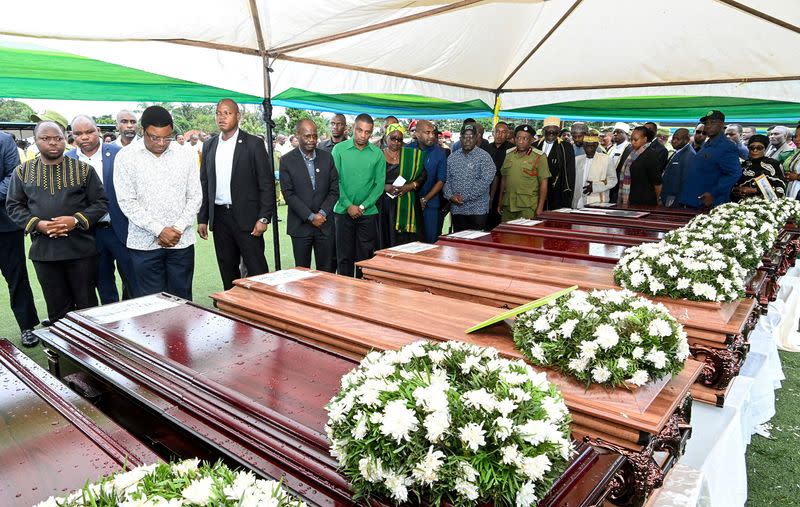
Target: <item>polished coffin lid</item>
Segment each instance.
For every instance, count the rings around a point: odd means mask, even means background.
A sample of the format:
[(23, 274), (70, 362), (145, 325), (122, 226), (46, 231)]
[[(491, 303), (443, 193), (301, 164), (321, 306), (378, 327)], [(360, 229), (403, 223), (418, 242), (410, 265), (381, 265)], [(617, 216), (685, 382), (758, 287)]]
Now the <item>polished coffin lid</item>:
[(620, 227), (632, 227), (650, 229), (665, 232), (681, 227), (689, 221), (686, 217), (668, 213), (654, 212), (650, 212), (641, 217), (635, 218), (608, 216), (601, 215), (596, 213), (568, 213), (556, 211), (545, 211), (536, 218), (541, 219), (598, 225), (604, 225)]
[[(461, 243), (440, 242), (435, 247), (416, 253), (407, 253), (391, 249), (379, 250), (374, 258), (357, 263), (368, 273), (381, 273), (404, 277), (411, 283), (423, 283), (429, 287), (456, 288), (461, 291), (479, 293), (510, 305), (518, 305), (545, 296), (563, 288), (576, 284), (584, 290), (598, 289), (603, 290), (620, 288), (614, 284), (612, 268), (576, 264), (568, 260), (532, 260), (525, 256), (462, 247)], [(677, 320), (683, 324), (690, 335), (703, 339), (725, 342), (726, 336), (742, 333), (756, 304), (753, 299), (743, 299), (728, 303), (700, 302), (659, 297), (650, 299), (663, 304)], [(763, 281), (763, 274), (759, 273), (753, 279)]]
[[(269, 280), (270, 275), (237, 280), (233, 289), (212, 295), (220, 309), (307, 338), (311, 341), (358, 357), (373, 349), (396, 349), (422, 338), (439, 341), (457, 340), (496, 348), (504, 356), (515, 359), (523, 359), (510, 336), (510, 331), (504, 323), (469, 335), (464, 330), (497, 314), (497, 308), (320, 272), (297, 269), (291, 271), (313, 275), (285, 283), (275, 283)], [(596, 386), (588, 390), (581, 384), (554, 371), (548, 371), (548, 378), (558, 385), (575, 420), (583, 426), (597, 424), (606, 428), (610, 425), (620, 429), (618, 436), (636, 449), (643, 434), (656, 436), (686, 395), (703, 365), (690, 360), (683, 372), (676, 377), (634, 390), (601, 388)]]
[(508, 222), (499, 225), (492, 230), (498, 232), (509, 232), (543, 237), (570, 238), (628, 246), (660, 241), (664, 236), (664, 232), (647, 229), (632, 227), (618, 227), (550, 220), (544, 220), (539, 223), (528, 225), (516, 224)]
[(83, 487), (85, 483), (127, 468), (158, 462), (159, 458), (139, 441), (92, 406), (89, 402), (70, 390), (6, 340), (0, 341), (0, 457), (0, 498), (3, 505), (32, 505), (53, 496), (58, 496)]
[[(327, 418), (323, 405), (338, 391), (341, 376), (358, 364), (353, 360), (339, 356), (167, 295), (157, 295), (69, 314), (67, 319), (58, 322), (44, 339), (65, 354), (164, 413), (229, 453), (245, 465), (272, 477), (280, 477), (281, 469), (268, 461), (286, 467), (295, 466), (301, 477), (286, 476), (285, 483), (312, 503), (346, 505), (347, 481), (335, 471), (335, 463), (329, 454), (323, 428)], [(586, 444), (576, 443), (577, 453), (543, 505), (590, 505), (600, 496), (625, 459), (617, 455), (602, 455)], [(257, 454), (267, 455), (266, 446), (275, 447), (269, 461), (259, 460)], [(318, 491), (320, 485), (327, 486), (327, 492)]]

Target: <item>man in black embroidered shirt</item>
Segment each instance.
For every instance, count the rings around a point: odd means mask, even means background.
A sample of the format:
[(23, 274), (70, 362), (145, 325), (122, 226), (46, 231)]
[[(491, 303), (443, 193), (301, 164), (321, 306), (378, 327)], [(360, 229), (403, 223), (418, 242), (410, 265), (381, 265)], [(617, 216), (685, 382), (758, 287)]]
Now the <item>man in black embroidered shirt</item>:
[(31, 236), (32, 244), (29, 252), (46, 302), (49, 320), (53, 322), (64, 317), (67, 312), (96, 305), (95, 285), (96, 273), (96, 250), (91, 227), (107, 212), (107, 200), (101, 182), (91, 166), (77, 160), (64, 157), (65, 137), (63, 129), (56, 123), (47, 121), (38, 123), (33, 132), (40, 156), (17, 167), (12, 177), (6, 203), (8, 216)]

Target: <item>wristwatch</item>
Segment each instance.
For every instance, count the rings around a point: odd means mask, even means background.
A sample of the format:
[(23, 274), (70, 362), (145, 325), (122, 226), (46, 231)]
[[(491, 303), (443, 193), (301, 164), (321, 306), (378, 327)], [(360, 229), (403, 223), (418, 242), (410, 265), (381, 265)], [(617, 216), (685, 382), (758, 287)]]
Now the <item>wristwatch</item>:
[(268, 224), (269, 222), (270, 221), (266, 218), (259, 218), (258, 221), (259, 222), (263, 224)]
[(363, 211), (365, 210), (365, 206), (362, 204), (360, 204), (359, 207), (360, 210)]

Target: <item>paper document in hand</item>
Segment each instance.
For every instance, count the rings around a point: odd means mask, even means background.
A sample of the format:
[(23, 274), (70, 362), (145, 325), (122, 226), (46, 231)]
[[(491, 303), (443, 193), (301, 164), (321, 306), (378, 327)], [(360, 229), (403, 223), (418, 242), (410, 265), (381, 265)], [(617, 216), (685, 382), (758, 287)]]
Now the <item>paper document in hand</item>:
[[(398, 176), (394, 182), (392, 184), (393, 187), (401, 187), (406, 184), (406, 180), (402, 176)], [(389, 192), (385, 192), (387, 196), (393, 199), (397, 196), (389, 193)]]

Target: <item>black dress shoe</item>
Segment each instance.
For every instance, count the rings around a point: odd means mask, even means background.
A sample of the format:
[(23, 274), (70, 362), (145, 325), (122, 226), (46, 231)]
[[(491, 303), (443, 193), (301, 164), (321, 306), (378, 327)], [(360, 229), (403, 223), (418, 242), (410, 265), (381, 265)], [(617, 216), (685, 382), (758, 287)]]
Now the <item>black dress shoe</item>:
[(44, 327), (48, 327), (52, 325), (52, 321), (51, 321), (48, 319), (44, 319), (43, 321), (42, 319), (41, 325)]
[(25, 347), (32, 347), (36, 346), (39, 342), (39, 338), (34, 334), (32, 329), (22, 330), (21, 339), (21, 344)]

